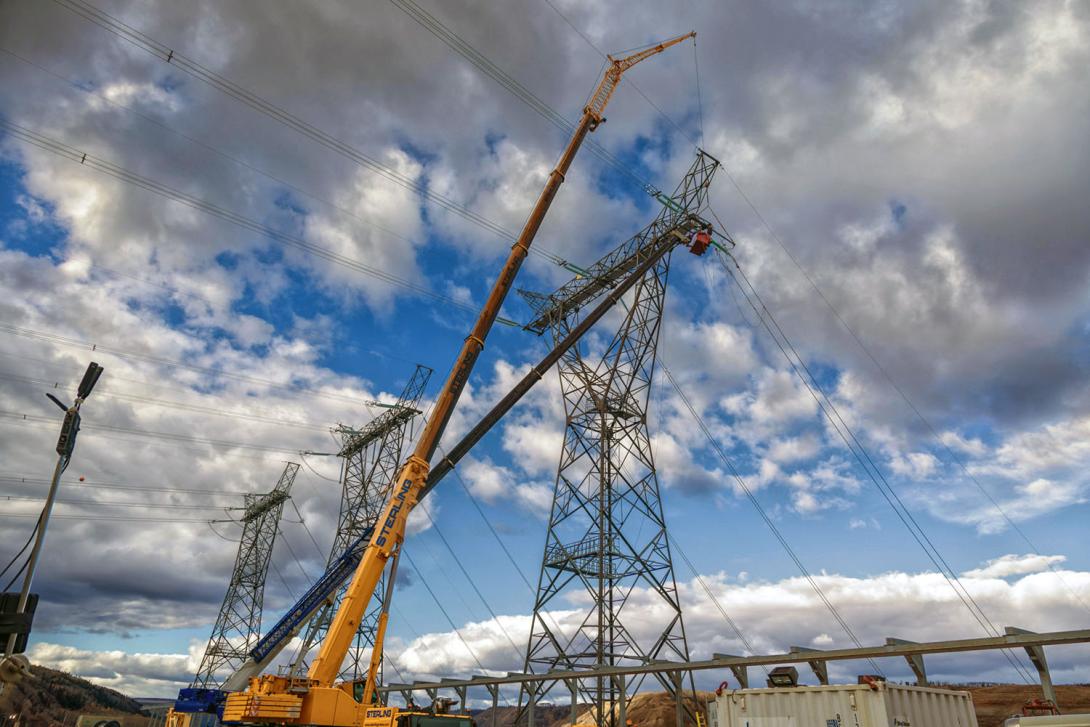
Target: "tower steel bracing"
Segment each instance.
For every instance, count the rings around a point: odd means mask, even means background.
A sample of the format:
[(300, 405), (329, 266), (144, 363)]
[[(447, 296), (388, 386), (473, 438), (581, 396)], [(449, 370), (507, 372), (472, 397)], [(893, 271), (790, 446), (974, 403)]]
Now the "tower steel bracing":
[[(672, 248), (689, 241), (674, 231), (688, 221), (690, 228), (704, 205), (718, 161), (702, 152), (672, 196), (659, 195), (664, 208), (652, 223), (551, 295), (522, 293), (535, 310), (535, 318), (526, 328), (562, 339), (579, 320), (579, 310), (607, 292), (650, 255), (661, 256), (634, 287), (617, 330), (605, 349), (592, 351), (584, 342), (574, 347), (560, 360), (559, 371), (567, 418), (524, 667), (530, 673), (688, 660), (688, 651), (647, 422), (647, 408), (654, 370)], [(600, 724), (613, 724), (619, 686), (610, 678), (581, 679), (575, 688), (596, 706)], [(569, 596), (591, 603), (576, 627), (561, 627), (552, 620), (549, 609), (570, 609)], [(663, 675), (655, 675), (666, 690), (674, 694), (681, 686)], [(625, 695), (640, 690), (642, 676), (624, 688)]]
[(282, 511), (300, 466), (295, 463), (287, 463), (275, 488), (267, 494), (245, 496), (245, 510), (240, 520), (243, 530), (231, 579), (214, 628), (192, 686), (196, 688), (217, 688), (223, 679), (245, 662), (259, 638), (266, 577)]
[[(338, 454), (342, 459), (342, 494), (337, 531), (329, 554), (328, 565), (343, 555), (349, 545), (359, 538), (363, 531), (373, 526), (385, 503), (390, 485), (397, 472), (407, 431), (414, 418), (421, 413), (417, 408), (432, 372), (427, 366), (418, 365), (396, 402), (359, 430), (339, 424), (333, 431), (342, 440)], [(375, 590), (375, 595), (361, 621), (340, 678), (356, 680), (366, 676), (369, 660), (368, 650), (373, 647), (378, 618), (382, 610), (386, 579), (384, 575)], [(336, 593), (311, 619), (293, 666), (293, 673), (303, 673), (307, 654), (315, 644), (321, 643), (347, 587), (347, 582)]]

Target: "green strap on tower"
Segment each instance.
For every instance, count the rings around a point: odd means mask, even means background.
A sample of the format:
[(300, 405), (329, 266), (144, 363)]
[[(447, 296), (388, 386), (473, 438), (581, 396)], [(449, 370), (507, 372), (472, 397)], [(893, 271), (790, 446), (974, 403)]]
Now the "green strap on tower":
[(658, 201), (666, 207), (676, 213), (683, 213), (684, 209), (677, 203), (662, 192), (658, 192), (655, 196)]

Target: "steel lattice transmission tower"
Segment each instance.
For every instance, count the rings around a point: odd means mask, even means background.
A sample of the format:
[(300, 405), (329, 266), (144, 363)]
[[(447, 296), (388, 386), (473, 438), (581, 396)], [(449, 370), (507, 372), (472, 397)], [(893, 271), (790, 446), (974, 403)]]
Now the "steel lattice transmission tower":
[(240, 520), (243, 530), (231, 579), (214, 628), (192, 686), (196, 688), (217, 688), (220, 684), (222, 675), (230, 674), (245, 662), (259, 638), (266, 578), (283, 508), (299, 469), (299, 464), (288, 462), (275, 488), (267, 494), (245, 496), (245, 508)]
[[(421, 413), (417, 407), (432, 373), (430, 368), (418, 364), (395, 405), (382, 405), (386, 409), (360, 430), (341, 425), (332, 430), (342, 440), (338, 454), (342, 459), (342, 494), (337, 531), (329, 555), (328, 564), (332, 563), (368, 528), (374, 525), (383, 508), (391, 482), (396, 477), (408, 428), (415, 417)], [(369, 660), (368, 650), (374, 645), (375, 633), (385, 594), (385, 578), (384, 574), (361, 622), (341, 675), (345, 679), (360, 679), (366, 676)], [(311, 619), (293, 666), (293, 673), (303, 673), (308, 652), (322, 641), (347, 587), (347, 582)]]
[[(664, 209), (650, 225), (550, 296), (522, 292), (536, 313), (528, 328), (561, 340), (579, 320), (579, 310), (609, 290), (651, 254), (662, 256), (634, 287), (617, 330), (604, 350), (591, 351), (582, 342), (565, 354), (558, 366), (567, 417), (524, 669), (531, 672), (688, 659), (688, 651), (647, 422), (647, 408), (655, 364), (672, 248), (689, 240), (676, 231), (685, 223), (690, 229), (706, 202), (709, 184), (720, 163), (702, 152), (672, 196), (657, 195)], [(612, 715), (619, 691), (612, 680), (597, 678), (577, 685), (582, 697), (597, 706), (597, 715)], [(547, 613), (551, 609), (570, 609), (569, 594), (591, 603), (577, 628), (560, 628)], [(638, 608), (628, 602), (636, 588), (644, 593)], [(680, 686), (659, 675), (663, 687), (673, 694)], [(642, 679), (631, 683), (631, 693), (639, 690)], [(610, 724), (615, 717), (607, 716), (600, 724)], [(639, 633), (631, 626), (638, 615)]]

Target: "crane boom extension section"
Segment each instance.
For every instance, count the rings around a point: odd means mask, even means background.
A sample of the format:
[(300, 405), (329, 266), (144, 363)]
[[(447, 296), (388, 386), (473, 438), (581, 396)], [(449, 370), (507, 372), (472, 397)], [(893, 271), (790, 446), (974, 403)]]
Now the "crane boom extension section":
[(353, 637), (388, 560), (398, 555), (404, 538), (407, 516), (419, 499), (429, 473), (429, 463), (474, 366), (490, 330), (552, 202), (584, 138), (604, 120), (602, 114), (623, 73), (633, 65), (695, 35), (691, 32), (622, 59), (613, 59), (548, 180), (512, 249), (435, 403), (434, 412), (411, 455), (394, 483), (389, 501), (376, 523), (374, 532), (305, 680), (268, 675), (252, 680), (247, 691), (229, 695), (224, 711), (224, 721), (280, 723), (279, 724), (397, 726), (399, 710), (373, 706), (374, 674), (369, 674), (361, 702), (354, 698), (352, 683), (334, 684)]

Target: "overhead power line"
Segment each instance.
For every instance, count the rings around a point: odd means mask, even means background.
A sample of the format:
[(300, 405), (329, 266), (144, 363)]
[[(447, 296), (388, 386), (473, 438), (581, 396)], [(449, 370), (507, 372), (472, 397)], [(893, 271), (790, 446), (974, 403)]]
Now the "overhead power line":
[[(170, 517), (115, 516), (111, 515), (95, 514), (93, 515), (51, 515), (51, 520), (80, 520), (103, 521), (143, 522), (164, 523), (195, 523), (206, 524), (208, 519), (193, 519)], [(2, 512), (0, 518), (21, 519), (31, 517), (38, 517), (38, 514), (32, 513), (25, 514)]]
[(361, 166), (483, 229), (512, 242), (517, 238), (515, 234), (458, 202), (428, 188), (424, 183), (400, 173), (334, 136), (303, 120), (271, 102), (224, 77), (83, 0), (53, 0), (58, 4), (183, 72), (262, 114)]
[[(368, 227), (375, 229), (408, 245), (413, 245), (414, 241), (389, 228), (362, 217), (340, 205), (305, 189), (197, 138), (178, 130), (135, 108), (118, 102), (89, 88), (78, 80), (66, 77), (11, 50), (0, 46), (0, 52), (20, 61), (29, 66), (105, 103), (128, 112), (191, 143), (201, 147), (232, 163), (334, 210), (338, 213)], [(541, 248), (533, 247), (531, 251), (554, 262), (560, 259), (556, 256), (552, 255)]]
[[(432, 589), (427, 578), (421, 578), (419, 581), (427, 591), (435, 604), (444, 617), (448, 624), (482, 673), (486, 673), (486, 669), (481, 662), (472, 648), (463, 636), (443, 604)], [(418, 573), (423, 573), (413, 560), (410, 553), (404, 550), (399, 555), (406, 557), (411, 567)], [(507, 701), (501, 694), (501, 697), (506, 705)]]
[(96, 352), (103, 352), (124, 359), (142, 361), (254, 384), (295, 394), (305, 392), (310, 396), (320, 397), (344, 403), (366, 406), (367, 401), (321, 391), (307, 385), (297, 385), (287, 384), (218, 368), (195, 365), (174, 359), (149, 354), (132, 352), (106, 344), (82, 340), (47, 332), (0, 323), (0, 332), (32, 339), (50, 342)]
[[(75, 148), (22, 126), (0, 119), (0, 128), (4, 128), (15, 138), (106, 175), (218, 218), (242, 228), (304, 251), (316, 257), (391, 285), (408, 289), (450, 307), (476, 313), (476, 308), (438, 293), (406, 279), (288, 233), (280, 231), (209, 201), (195, 197)], [(500, 317), (497, 321), (509, 326), (518, 326), (515, 321)]]
[[(719, 253), (718, 258), (727, 273), (736, 283), (768, 334), (772, 337), (794, 373), (804, 385), (821, 412), (852, 454), (861, 468), (878, 490), (931, 562), (986, 633), (996, 636), (1001, 634), (977, 602), (905, 504), (846, 421), (784, 332), (740, 267), (732, 257)], [(1029, 676), (1008, 650), (1004, 650), (1005, 657), (1026, 681)], [(748, 286), (743, 289), (739, 277)]]
[[(154, 431), (102, 424), (94, 424), (82, 423), (82, 429), (94, 431), (98, 430), (135, 436), (224, 447), (244, 449), (289, 454), (294, 454), (298, 449), (286, 447), (277, 447), (255, 443), (241, 442)], [(0, 417), (8, 421), (34, 423), (44, 423), (51, 426), (56, 424), (55, 418), (40, 416), (12, 411), (0, 410)]]
[[(116, 392), (97, 391), (98, 396), (117, 400), (134, 402), (191, 412), (264, 423), (279, 426), (297, 428), (313, 431), (328, 431), (328, 426), (288, 420), (257, 414), (230, 411), (225, 409), (173, 401), (164, 400), (132, 394)], [(58, 382), (21, 376), (0, 372), (0, 378), (31, 386), (37, 385), (57, 387)]]
[[(199, 494), (205, 496), (239, 497), (252, 493), (244, 491), (232, 491), (175, 487), (161, 487), (93, 480), (83, 481), (64, 480), (61, 485), (66, 488), (78, 487), (83, 488), (102, 489), (189, 494)], [(0, 483), (17, 484), (48, 485), (50, 481), (45, 478), (14, 475), (0, 475)]]
[[(167, 503), (166, 504), (143, 502), (118, 502), (91, 500), (72, 500), (56, 499), (55, 504), (103, 507), (136, 507), (152, 509), (208, 510), (221, 510), (221, 506), (213, 505), (194, 505)], [(29, 496), (0, 495), (0, 500), (42, 502), (42, 498)]]
[[(781, 546), (848, 637), (857, 647), (862, 648), (862, 644), (834, 604), (829, 599), (760, 503), (722, 447), (680, 386), (667, 365), (660, 358), (660, 365), (670, 383), (686, 408), (705, 436), (712, 448), (727, 467), (731, 475), (744, 493)], [(871, 666), (881, 673), (876, 663), (871, 660)]]
[[(1000, 516), (1038, 557), (1043, 555), (1036, 545), (1008, 514), (995, 498), (971, 472), (963, 459), (956, 454), (931, 422), (920, 410), (844, 318), (801, 264), (791, 253), (735, 181), (735, 186), (767, 231), (791, 260), (839, 323), (849, 334), (855, 343), (865, 354), (914, 415), (925, 427), (949, 457), (984, 496)], [(1047, 563), (1048, 568), (1054, 573), (1069, 592), (1082, 606), (1085, 610), (1090, 611), (1090, 605), (1063, 577), (1054, 564)], [(756, 291), (735, 260), (735, 265), (749, 287), (757, 295)], [(722, 230), (722, 222), (712, 209), (712, 214)], [(733, 273), (727, 265), (727, 271), (733, 278)], [(768, 310), (762, 299), (761, 307)], [(782, 332), (773, 318), (774, 326)]]

